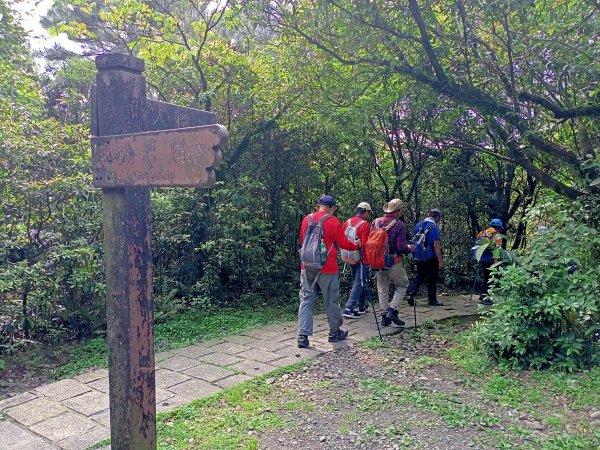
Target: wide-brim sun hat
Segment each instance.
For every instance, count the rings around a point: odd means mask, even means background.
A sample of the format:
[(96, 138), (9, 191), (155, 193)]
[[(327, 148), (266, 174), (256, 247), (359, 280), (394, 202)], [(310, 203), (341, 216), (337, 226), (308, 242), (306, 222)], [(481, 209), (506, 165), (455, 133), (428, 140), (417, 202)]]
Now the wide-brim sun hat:
[(389, 201), (389, 202), (385, 203), (383, 207), (383, 211), (386, 213), (392, 213), (401, 209), (405, 207), (408, 204), (399, 199), (396, 198)]
[(362, 202), (357, 205), (357, 209), (359, 208), (364, 210), (367, 211), (371, 211), (372, 209), (369, 203), (365, 202)]

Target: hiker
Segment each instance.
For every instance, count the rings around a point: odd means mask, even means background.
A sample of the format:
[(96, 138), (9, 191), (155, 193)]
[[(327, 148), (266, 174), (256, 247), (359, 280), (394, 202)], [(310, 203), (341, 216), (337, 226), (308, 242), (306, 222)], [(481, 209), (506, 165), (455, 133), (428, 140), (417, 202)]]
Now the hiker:
[(303, 220), (300, 231), (300, 243), (303, 247), (307, 231), (311, 225), (311, 221), (316, 222), (322, 221), (322, 234), (320, 238), (323, 254), (323, 264), (321, 269), (315, 273), (311, 266), (307, 267), (304, 261), (301, 269), (300, 280), (301, 286), (299, 294), (300, 302), (298, 313), (298, 347), (305, 348), (309, 346), (309, 338), (313, 333), (313, 308), (319, 289), (322, 293), (329, 326), (329, 342), (336, 342), (346, 339), (349, 332), (340, 328), (343, 323), (341, 309), (338, 302), (340, 284), (338, 271), (337, 252), (337, 247), (348, 250), (360, 250), (360, 239), (353, 243), (347, 239), (337, 218), (333, 216), (335, 209), (335, 199), (328, 195), (323, 195), (318, 202), (318, 211), (308, 215)]
[(407, 295), (406, 299), (409, 305), (414, 306), (415, 297), (421, 285), (427, 280), (428, 292), (428, 304), (431, 306), (443, 306), (443, 304), (437, 300), (437, 284), (439, 273), (445, 266), (441, 251), (440, 238), (440, 232), (438, 224), (441, 220), (442, 214), (439, 209), (435, 208), (429, 211), (427, 217), (422, 221), (416, 224), (414, 228), (414, 233), (415, 237), (420, 233), (425, 233), (423, 241), (421, 245), (415, 245), (414, 251), (412, 255), (417, 269), (417, 273), (413, 281), (407, 290)]
[[(492, 257), (492, 250), (487, 249), (481, 256), (479, 263), (482, 268), (483, 274), (483, 288), (479, 298), (479, 303), (490, 306), (493, 305), (493, 301), (488, 297), (489, 285), (489, 281), (491, 273), (491, 266), (499, 259)], [(504, 230), (503, 224), (501, 220), (497, 218), (495, 218), (490, 221), (490, 226), (477, 234), (477, 239), (484, 237), (486, 237), (493, 241), (496, 248), (503, 248), (503, 242), (502, 237), (494, 240), (494, 236), (502, 234)]]
[[(376, 278), (380, 312), (382, 316), (382, 325), (387, 326), (393, 323), (402, 326), (406, 323), (400, 319), (398, 312), (408, 284), (408, 278), (402, 262), (402, 254), (410, 254), (414, 248), (407, 244), (406, 233), (406, 226), (400, 219), (405, 207), (406, 203), (399, 199), (392, 199), (383, 206), (384, 215), (373, 221), (372, 229), (381, 228), (387, 228), (388, 246), (388, 254), (392, 261), (391, 266), (378, 271)], [(389, 301), (390, 280), (394, 285), (395, 291), (391, 303)]]
[[(365, 313), (367, 309), (365, 299), (365, 288), (368, 288), (369, 266), (364, 264), (360, 251), (352, 252), (346, 251), (342, 251), (342, 260), (348, 263), (350, 267), (352, 279), (352, 287), (343, 312), (343, 317), (353, 319), (361, 318), (361, 314)], [(344, 222), (343, 228), (346, 237), (351, 240), (357, 237), (363, 243), (367, 241), (371, 227), (368, 221), (371, 213), (371, 207), (369, 203), (365, 202), (360, 202), (356, 208), (356, 215)], [(358, 312), (354, 309), (358, 307)]]

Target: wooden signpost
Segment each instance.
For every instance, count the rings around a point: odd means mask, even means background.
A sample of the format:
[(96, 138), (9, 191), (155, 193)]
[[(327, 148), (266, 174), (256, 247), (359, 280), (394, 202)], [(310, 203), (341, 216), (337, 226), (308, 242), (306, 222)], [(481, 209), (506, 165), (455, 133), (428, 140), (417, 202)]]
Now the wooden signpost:
[(228, 131), (216, 122), (216, 114), (152, 100), (146, 98), (146, 83), (143, 75), (144, 61), (128, 55), (107, 54), (96, 57), (97, 76), (96, 88), (92, 96), (92, 165), (94, 185), (102, 188), (103, 208), (107, 322), (107, 340), (109, 352), (109, 384), (111, 443), (112, 449), (156, 449), (156, 422), (152, 276), (150, 212), (150, 187), (169, 186), (211, 186), (215, 180), (214, 168), (222, 158), (219, 147), (224, 146)]

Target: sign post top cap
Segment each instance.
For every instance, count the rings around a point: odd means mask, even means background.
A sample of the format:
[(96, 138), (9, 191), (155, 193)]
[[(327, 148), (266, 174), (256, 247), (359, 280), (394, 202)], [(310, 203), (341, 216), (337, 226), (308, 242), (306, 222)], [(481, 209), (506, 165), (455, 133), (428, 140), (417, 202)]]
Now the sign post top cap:
[(95, 61), (97, 70), (112, 70), (118, 69), (141, 74), (143, 72), (145, 65), (144, 60), (130, 55), (114, 53), (108, 53), (106, 54), (98, 55)]

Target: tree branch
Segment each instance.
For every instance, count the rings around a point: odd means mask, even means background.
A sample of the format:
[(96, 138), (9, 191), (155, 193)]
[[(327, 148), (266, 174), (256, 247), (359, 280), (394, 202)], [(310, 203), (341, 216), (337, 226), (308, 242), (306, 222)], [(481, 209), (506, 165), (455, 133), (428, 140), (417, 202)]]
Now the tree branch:
[(540, 96), (533, 94), (524, 92), (519, 95), (519, 99), (523, 101), (529, 101), (539, 105), (549, 110), (554, 113), (555, 118), (560, 119), (568, 119), (578, 117), (600, 117), (600, 105), (591, 105), (574, 108), (563, 108), (555, 104), (549, 100)]

